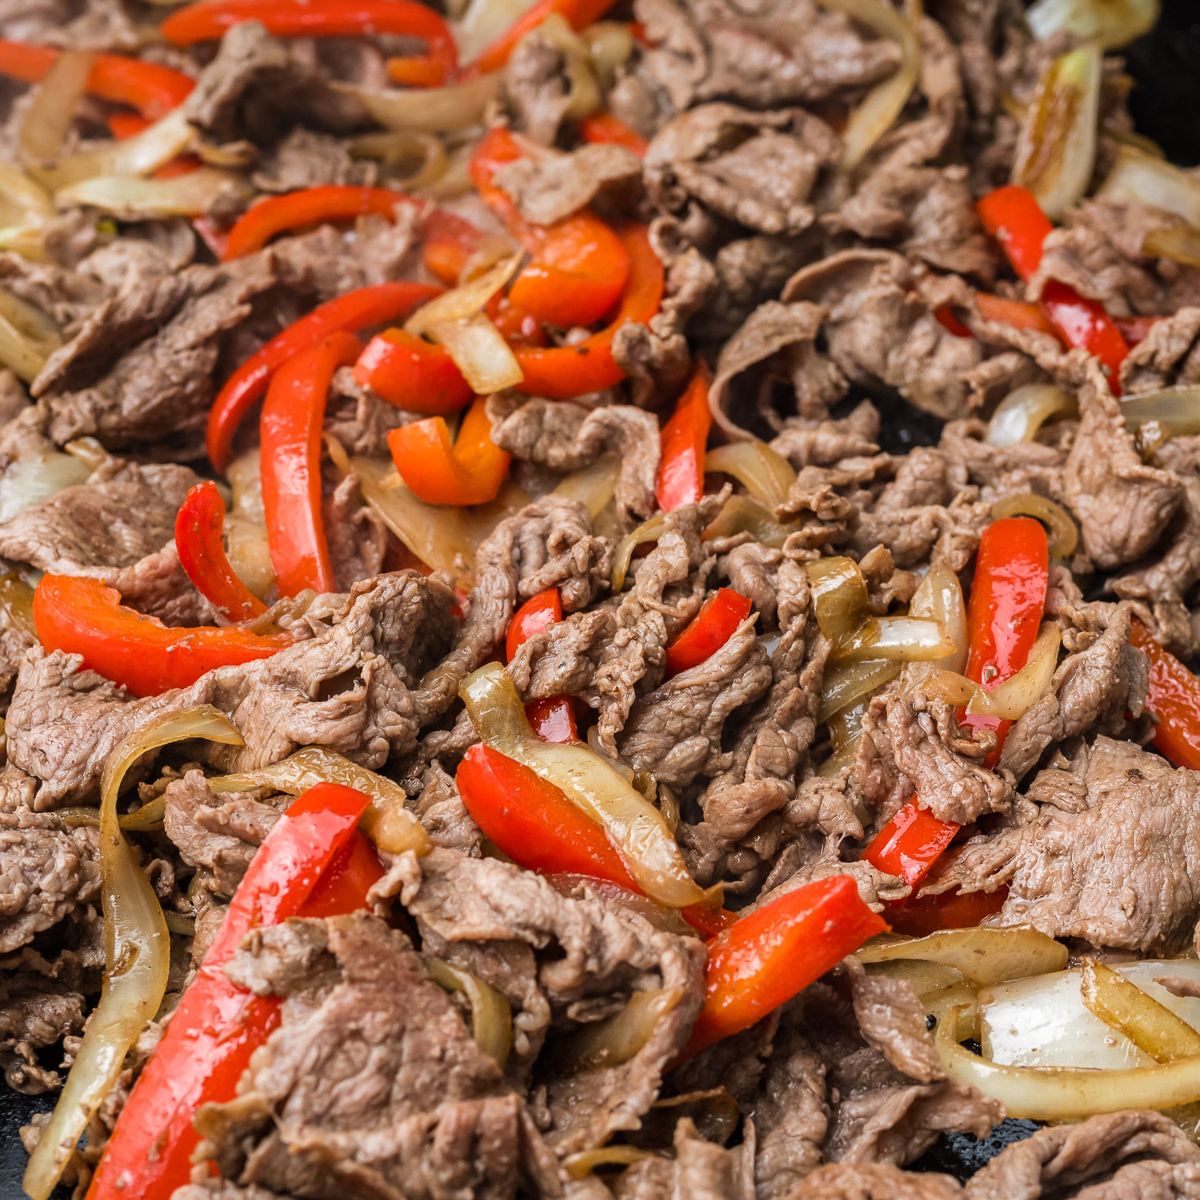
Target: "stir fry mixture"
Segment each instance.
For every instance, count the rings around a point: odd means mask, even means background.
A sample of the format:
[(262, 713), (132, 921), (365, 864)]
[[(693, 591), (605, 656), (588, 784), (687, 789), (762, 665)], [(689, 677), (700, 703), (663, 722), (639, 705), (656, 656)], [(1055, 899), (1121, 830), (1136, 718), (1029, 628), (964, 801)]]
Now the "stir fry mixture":
[(27, 1196), (155, 1200), (459, 1200), (514, 1197), (764, 1200), (1118, 1200), (1200, 1196), (1200, 680), (1200, 332), (1200, 182), (1132, 128), (1120, 49), (1157, 19), (1146, 0), (503, 0), (129, 0), (6, 5), (0, 44), (0, 715), (0, 1063), (8, 1089), (46, 1097), (22, 1138)]

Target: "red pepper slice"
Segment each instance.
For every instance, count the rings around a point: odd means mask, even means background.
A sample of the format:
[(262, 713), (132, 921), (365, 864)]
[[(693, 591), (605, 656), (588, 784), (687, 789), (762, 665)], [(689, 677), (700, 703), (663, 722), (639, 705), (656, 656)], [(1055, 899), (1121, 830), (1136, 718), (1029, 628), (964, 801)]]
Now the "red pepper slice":
[(863, 857), (878, 869), (901, 878), (912, 888), (916, 888), (952, 840), (960, 827), (956, 824), (942, 821), (935, 817), (914, 798), (908, 801), (881, 829), (865, 851)]
[(428, 271), (442, 282), (452, 287), (460, 283), (471, 258), (475, 254), (484, 238), (483, 232), (470, 222), (454, 213), (438, 208), (429, 213), (424, 222), (422, 248), (423, 264)]
[(709, 945), (705, 1003), (693, 1030), (686, 1054), (691, 1055), (717, 1041), (747, 1029), (818, 979), (871, 937), (888, 929), (887, 924), (862, 901), (852, 877), (839, 875), (815, 881), (780, 896), (741, 917)]
[[(546, 874), (575, 874), (605, 880), (639, 894), (643, 894), (600, 825), (588, 817), (557, 788), (524, 765), (480, 743), (468, 748), (455, 775), (461, 799), (484, 834), (505, 854), (526, 869)], [(704, 934), (719, 931), (730, 919), (723, 910), (694, 905), (680, 911), (683, 918)]]
[(630, 263), (629, 277), (620, 307), (608, 325), (588, 338), (574, 344), (547, 348), (515, 348), (515, 354), (524, 374), (523, 380), (515, 389), (525, 394), (554, 399), (568, 399), (614, 386), (626, 377), (613, 355), (612, 345), (616, 332), (627, 322), (645, 323), (659, 311), (664, 287), (664, 274), (662, 264), (651, 247), (645, 226), (630, 225), (617, 232), (628, 254)]
[(543, 227), (524, 222), (509, 195), (493, 182), (497, 168), (526, 156), (507, 127), (494, 127), (480, 140), (471, 158), (470, 175), (483, 199), (501, 218), (514, 236), (534, 258), (516, 277), (508, 292), (513, 304), (541, 320), (563, 328), (592, 324), (610, 312), (621, 296), (630, 272), (629, 254), (616, 233), (596, 217), (582, 211)]
[(688, 386), (677, 402), (676, 410), (661, 432), (662, 447), (656, 492), (657, 503), (663, 511), (670, 512), (682, 506), (698, 502), (704, 494), (704, 471), (705, 451), (712, 420), (708, 399), (708, 371), (701, 363), (697, 368)]
[(418, 201), (390, 188), (343, 185), (324, 185), (299, 190), (262, 199), (249, 208), (236, 222), (230, 231), (223, 259), (230, 260), (261, 249), (273, 236), (282, 232), (327, 222), (344, 221), (371, 214), (392, 218), (399, 207), (416, 207)]
[(281, 596), (292, 596), (308, 587), (325, 594), (336, 589), (323, 522), (320, 460), (325, 406), (334, 371), (355, 361), (362, 349), (359, 339), (343, 331), (330, 336), (284, 363), (272, 378), (260, 417), (260, 472), (269, 548)]
[(338, 331), (356, 332), (364, 328), (403, 318), (416, 307), (441, 293), (437, 286), (408, 282), (391, 282), (358, 289), (321, 305), (274, 337), (238, 368), (222, 387), (209, 414), (206, 445), (210, 460), (217, 470), (224, 470), (230, 460), (234, 437), (241, 422), (254, 404), (261, 398), (273, 373), (295, 353)]
[(1145, 653), (1149, 661), (1149, 683), (1146, 702), (1147, 709), (1157, 720), (1153, 741), (1156, 748), (1175, 765), (1200, 771), (1200, 680), (1177, 658), (1158, 643), (1139, 621), (1133, 621), (1130, 642)]
[(702, 663), (723, 646), (734, 632), (750, 614), (752, 604), (750, 599), (731, 588), (723, 587), (703, 605), (696, 617), (684, 628), (668, 646), (666, 652), (666, 672), (669, 677)]
[(268, 657), (292, 643), (285, 635), (259, 635), (238, 626), (170, 627), (120, 604), (120, 593), (94, 578), (46, 575), (40, 580), (34, 594), (33, 615), (38, 638), (44, 649), (82, 655), (85, 666), (121, 685), (136, 696), (154, 695), (190, 684), (212, 669)]
[(372, 338), (355, 365), (354, 376), (358, 383), (369, 388), (387, 402), (407, 411), (429, 414), (449, 414), (459, 411), (469, 403), (474, 393), (458, 367), (444, 348), (400, 329), (389, 329)]
[(580, 123), (580, 135), (585, 142), (595, 144), (614, 144), (623, 146), (643, 158), (648, 147), (648, 141), (624, 122), (607, 112), (599, 112), (587, 117)]
[[(975, 293), (975, 302), (981, 316), (990, 321), (1007, 324), (1016, 328), (1037, 331), (1062, 340), (1061, 334), (1040, 305), (987, 293)], [(935, 316), (944, 327), (957, 336), (967, 338), (974, 336), (970, 329), (959, 320), (947, 305), (935, 311)]]
[(88, 1200), (114, 1200), (135, 1196), (142, 1200), (165, 1200), (189, 1179), (199, 1136), (191, 1123), (201, 1104), (230, 1101), (253, 1053), (279, 1024), (282, 1001), (241, 990), (228, 979), (223, 970), (248, 932), (279, 924), (293, 916), (312, 917), (350, 913), (365, 906), (367, 891), (383, 874), (368, 840), (355, 828), (370, 800), (358, 790), (324, 782), (298, 797), (276, 824), (252, 860), (219, 931), (126, 1102), (87, 1191)]
[[(114, 54), (99, 54), (94, 57), (86, 86), (89, 93), (104, 100), (129, 106), (151, 121), (162, 118), (186, 99), (196, 82), (183, 73), (157, 63)], [(0, 39), (0, 74), (26, 82), (37, 82), (44, 78), (58, 57), (59, 51), (55, 48)]]
[[(1099, 303), (1081, 296), (1068, 285), (1052, 279), (1043, 290), (1040, 302), (1067, 345), (1084, 349), (1101, 361), (1114, 394), (1119, 394), (1118, 369), (1130, 350), (1120, 331)], [(1015, 271), (1026, 281), (1033, 277), (1041, 262), (1044, 241), (1053, 228), (1033, 194), (1023, 187), (1009, 185), (991, 192), (977, 203), (977, 210), (986, 229), (999, 241)]]
[(1135, 316), (1126, 318), (1115, 318), (1115, 322), (1130, 347), (1135, 347), (1147, 338), (1155, 324), (1164, 318), (1160, 316)]
[(526, 717), (537, 736), (543, 741), (561, 744), (567, 744), (579, 741), (579, 737), (573, 702), (570, 697), (557, 696), (530, 701), (525, 706)]
[(483, 50), (473, 62), (464, 69), (464, 74), (474, 75), (492, 72), (504, 68), (517, 45), (526, 35), (539, 26), (550, 16), (557, 14), (563, 17), (576, 32), (599, 20), (614, 4), (616, 0), (539, 0), (498, 38)]
[(180, 565), (198, 591), (216, 607), (223, 617), (232, 622), (251, 620), (265, 611), (266, 607), (247, 587), (237, 575), (229, 561), (223, 544), (225, 505), (215, 483), (207, 481), (192, 486), (180, 507), (175, 523), (175, 541)]
[[(557, 587), (546, 589), (527, 600), (517, 611), (510, 622), (506, 637), (506, 661), (511, 661), (522, 644), (530, 637), (560, 622), (563, 616), (560, 591)], [(571, 698), (559, 696), (530, 701), (525, 706), (526, 716), (540, 739), (550, 742), (565, 743), (579, 740)]]
[(445, 419), (441, 416), (430, 417), (390, 431), (387, 438), (394, 464), (407, 486), (426, 503), (438, 505), (473, 505), (486, 503), (496, 498), (507, 474), (511, 457), (491, 440), (491, 427), (483, 397), (478, 397), (467, 411), (460, 426), (457, 439), (453, 444)]
[(935, 894), (924, 894), (897, 903), (889, 908), (889, 920), (895, 930), (913, 937), (924, 936), (945, 929), (961, 929), (975, 927), (1001, 910), (1008, 895), (1008, 886), (1003, 886), (992, 892), (979, 891), (963, 893), (956, 890)]

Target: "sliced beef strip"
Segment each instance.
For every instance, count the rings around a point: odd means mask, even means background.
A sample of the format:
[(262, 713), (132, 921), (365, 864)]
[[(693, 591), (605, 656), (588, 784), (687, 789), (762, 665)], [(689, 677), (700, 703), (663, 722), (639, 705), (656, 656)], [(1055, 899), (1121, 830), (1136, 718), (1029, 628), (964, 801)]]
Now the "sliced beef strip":
[(1170, 386), (1195, 384), (1200, 377), (1200, 307), (1184, 307), (1157, 320), (1140, 343), (1133, 347), (1121, 366), (1121, 382), (1124, 392), (1130, 394), (1153, 392)]
[(282, 1024), (256, 1054), (233, 1102), (204, 1105), (196, 1119), (207, 1149), (227, 1179), (298, 1195), (369, 1194), (429, 1198), (457, 1194), (499, 1198), (513, 1195), (523, 1177), (554, 1195), (556, 1179), (520, 1097), (506, 1088), (497, 1064), (480, 1050), (448, 996), (431, 979), (407, 938), (374, 916), (356, 915), (320, 921), (294, 921), (252, 934), (226, 970), (235, 982), (258, 993), (285, 996)]
[(333, 576), (338, 590), (349, 590), (355, 583), (377, 576), (383, 570), (388, 546), (388, 531), (381, 518), (364, 500), (358, 481), (351, 475), (338, 482), (333, 491), (324, 498), (324, 522)]
[(1042, 802), (1026, 821), (969, 840), (939, 883), (969, 891), (1010, 885), (1004, 908), (991, 922), (999, 926), (1030, 925), (1054, 937), (1079, 938), (1093, 946), (1168, 954), (1188, 940), (1200, 908), (1200, 841), (1194, 824), (1200, 773), (1173, 768), (1163, 759), (1140, 749), (1136, 744), (1099, 735), (1092, 744), (1082, 744), (1065, 764), (1040, 771), (1027, 791)]
[(619, 145), (598, 143), (584, 145), (566, 155), (550, 151), (542, 155), (521, 158), (500, 167), (494, 175), (494, 182), (511, 196), (524, 219), (538, 225), (547, 225), (571, 215), (599, 200), (609, 200), (627, 213), (634, 205), (642, 176), (642, 161), (631, 150)]
[[(454, 628), (453, 593), (446, 585), (411, 572), (398, 572), (356, 585), (349, 595), (325, 598), (322, 616), (310, 616), (292, 623), (297, 643), (264, 660), (213, 670), (189, 687), (142, 699), (131, 699), (112, 683), (80, 667), (79, 659), (58, 652), (26, 661), (19, 676), (7, 723), (9, 760), (40, 779), (35, 806), (43, 809), (95, 797), (103, 761), (122, 737), (157, 715), (209, 702), (228, 715), (247, 741), (243, 748), (197, 744), (196, 756), (224, 770), (254, 769), (276, 761), (304, 745), (325, 746), (373, 768), (414, 748), (420, 728), (442, 712), (419, 687), (421, 672), (447, 650)], [(80, 726), (90, 729), (90, 737), (78, 737)]]
[(13, 811), (0, 811), (0, 845), (5, 851), (0, 857), (0, 954), (7, 954), (26, 944), (37, 934), (55, 925), (73, 910), (94, 900), (100, 888), (98, 831), (85, 827), (69, 828), (54, 816), (20, 808)]
[(877, 453), (881, 424), (879, 410), (869, 401), (861, 401), (845, 416), (838, 419), (798, 417), (788, 418), (769, 445), (798, 468), (810, 465), (831, 466), (846, 458), (872, 456)]
[(744, 1157), (738, 1150), (730, 1151), (699, 1136), (692, 1122), (684, 1118), (676, 1127), (674, 1139), (674, 1156), (670, 1159), (650, 1158), (633, 1165), (621, 1174), (616, 1183), (617, 1200), (671, 1200), (675, 1197), (686, 1197), (690, 1200), (751, 1200), (753, 1192), (742, 1165)]
[(454, 779), (435, 761), (426, 770), (421, 791), (415, 803), (415, 814), (429, 833), (432, 841), (437, 845), (478, 856), (483, 853), (483, 835), (463, 803)]
[(194, 770), (168, 784), (164, 794), (164, 830), (185, 864), (205, 871), (213, 892), (224, 897), (232, 897), (253, 856), (280, 816), (281, 807), (241, 794), (217, 794), (210, 789), (202, 772)]
[(800, 1185), (786, 1196), (786, 1200), (961, 1200), (962, 1192), (957, 1182), (945, 1175), (904, 1171), (888, 1163), (836, 1164), (823, 1165), (806, 1177)]
[(1084, 549), (1098, 567), (1110, 569), (1130, 563), (1151, 550), (1158, 541), (1183, 500), (1183, 483), (1169, 472), (1144, 463), (1135, 446), (1132, 433), (1126, 428), (1118, 400), (1112, 395), (1094, 359), (1078, 395), (1081, 416), (1079, 428), (1066, 463), (1063, 476), (1065, 500), (1079, 522)]
[(423, 879), (407, 905), (424, 937), (434, 934), (443, 943), (525, 944), (538, 958), (538, 983), (558, 1013), (583, 1015), (597, 997), (626, 996), (632, 990), (678, 990), (678, 1000), (656, 1025), (648, 1041), (630, 1061), (614, 1067), (597, 1067), (569, 1076), (549, 1075), (541, 1080), (547, 1088), (548, 1140), (560, 1154), (603, 1143), (616, 1131), (637, 1129), (641, 1116), (657, 1096), (664, 1070), (683, 1048), (700, 1004), (704, 951), (697, 939), (664, 933), (637, 914), (594, 899), (564, 896), (542, 877), (493, 859), (474, 859), (437, 849), (422, 861)]
[(62, 1082), (57, 1072), (45, 1068), (38, 1062), (38, 1052), (59, 1043), (66, 1035), (78, 1033), (82, 1028), (85, 1014), (85, 997), (77, 990), (61, 982), (30, 972), (17, 971), (10, 973), (6, 971), (0, 978), (0, 1070), (8, 1087), (27, 1094), (38, 1094), (53, 1090)]
[(1189, 1196), (1200, 1183), (1200, 1151), (1173, 1121), (1162, 1114), (1146, 1111), (1126, 1111), (1094, 1116), (1083, 1122), (1042, 1128), (1026, 1139), (1009, 1145), (969, 1180), (964, 1191), (964, 1200), (1015, 1200), (1068, 1193), (1089, 1200), (1121, 1200), (1125, 1197)]
[(574, 471), (610, 455), (620, 467), (614, 497), (622, 518), (648, 517), (655, 510), (655, 490), (660, 454), (659, 427), (654, 415), (629, 405), (612, 405), (589, 410), (573, 402), (526, 399), (516, 407), (500, 396), (489, 402), (493, 441), (521, 460), (542, 464), (556, 471)]
[(298, 125), (273, 146), (256, 166), (250, 181), (259, 192), (284, 193), (309, 187), (329, 185), (349, 185), (370, 186), (376, 184), (377, 168), (370, 160), (353, 158), (343, 142), (328, 135)]

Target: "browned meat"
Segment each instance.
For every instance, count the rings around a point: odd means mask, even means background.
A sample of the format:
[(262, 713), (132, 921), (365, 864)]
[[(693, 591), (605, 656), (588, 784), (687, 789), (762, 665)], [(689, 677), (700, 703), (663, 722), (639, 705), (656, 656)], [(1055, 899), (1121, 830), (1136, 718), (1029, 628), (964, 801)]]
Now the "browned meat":
[(0, 979), (0, 1069), (8, 1086), (17, 1091), (34, 1094), (51, 1090), (59, 1085), (60, 1078), (56, 1071), (46, 1069), (38, 1062), (38, 1051), (55, 1045), (67, 1035), (77, 1033), (82, 1027), (86, 1010), (84, 995), (67, 983), (32, 971), (22, 971), (14, 964)]
[(501, 167), (495, 174), (495, 182), (510, 195), (525, 219), (538, 225), (548, 225), (600, 200), (606, 200), (623, 209), (632, 206), (640, 189), (642, 166), (638, 156), (621, 145), (589, 144), (565, 155), (550, 153), (543, 157), (518, 159)]

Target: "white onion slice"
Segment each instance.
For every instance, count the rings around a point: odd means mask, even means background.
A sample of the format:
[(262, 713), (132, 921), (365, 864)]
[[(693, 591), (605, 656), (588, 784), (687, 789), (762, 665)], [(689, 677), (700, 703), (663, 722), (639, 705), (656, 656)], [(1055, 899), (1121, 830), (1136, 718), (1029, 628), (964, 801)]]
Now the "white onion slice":
[(1060, 415), (1076, 415), (1078, 411), (1076, 399), (1063, 388), (1051, 383), (1034, 383), (1019, 387), (1010, 393), (1000, 402), (988, 423), (986, 439), (989, 444), (998, 447), (1006, 447), (1032, 441), (1043, 424), (1052, 417)]
[(492, 72), (464, 82), (443, 87), (387, 90), (379, 90), (351, 85), (337, 85), (337, 89), (357, 99), (377, 123), (391, 129), (437, 133), (461, 131), (479, 123), (487, 106), (497, 95), (501, 81), (501, 72)]
[(1074, 34), (1077, 38), (1095, 40), (1106, 50), (1119, 47), (1149, 31), (1158, 20), (1160, 8), (1159, 0), (1038, 0), (1026, 12), (1026, 20), (1036, 36), (1042, 41), (1055, 33), (1064, 31)]
[(249, 191), (246, 181), (234, 173), (215, 168), (203, 168), (169, 179), (145, 179), (121, 175), (104, 175), (88, 178), (61, 188), (54, 194), (59, 207), (88, 206), (100, 209), (127, 220), (173, 216), (196, 216), (205, 213), (223, 197)]
[(1128, 146), (1121, 146), (1113, 166), (1097, 193), (1098, 198), (1120, 203), (1136, 202), (1172, 213), (1191, 225), (1200, 228), (1200, 182), (1190, 174), (1160, 159)]

